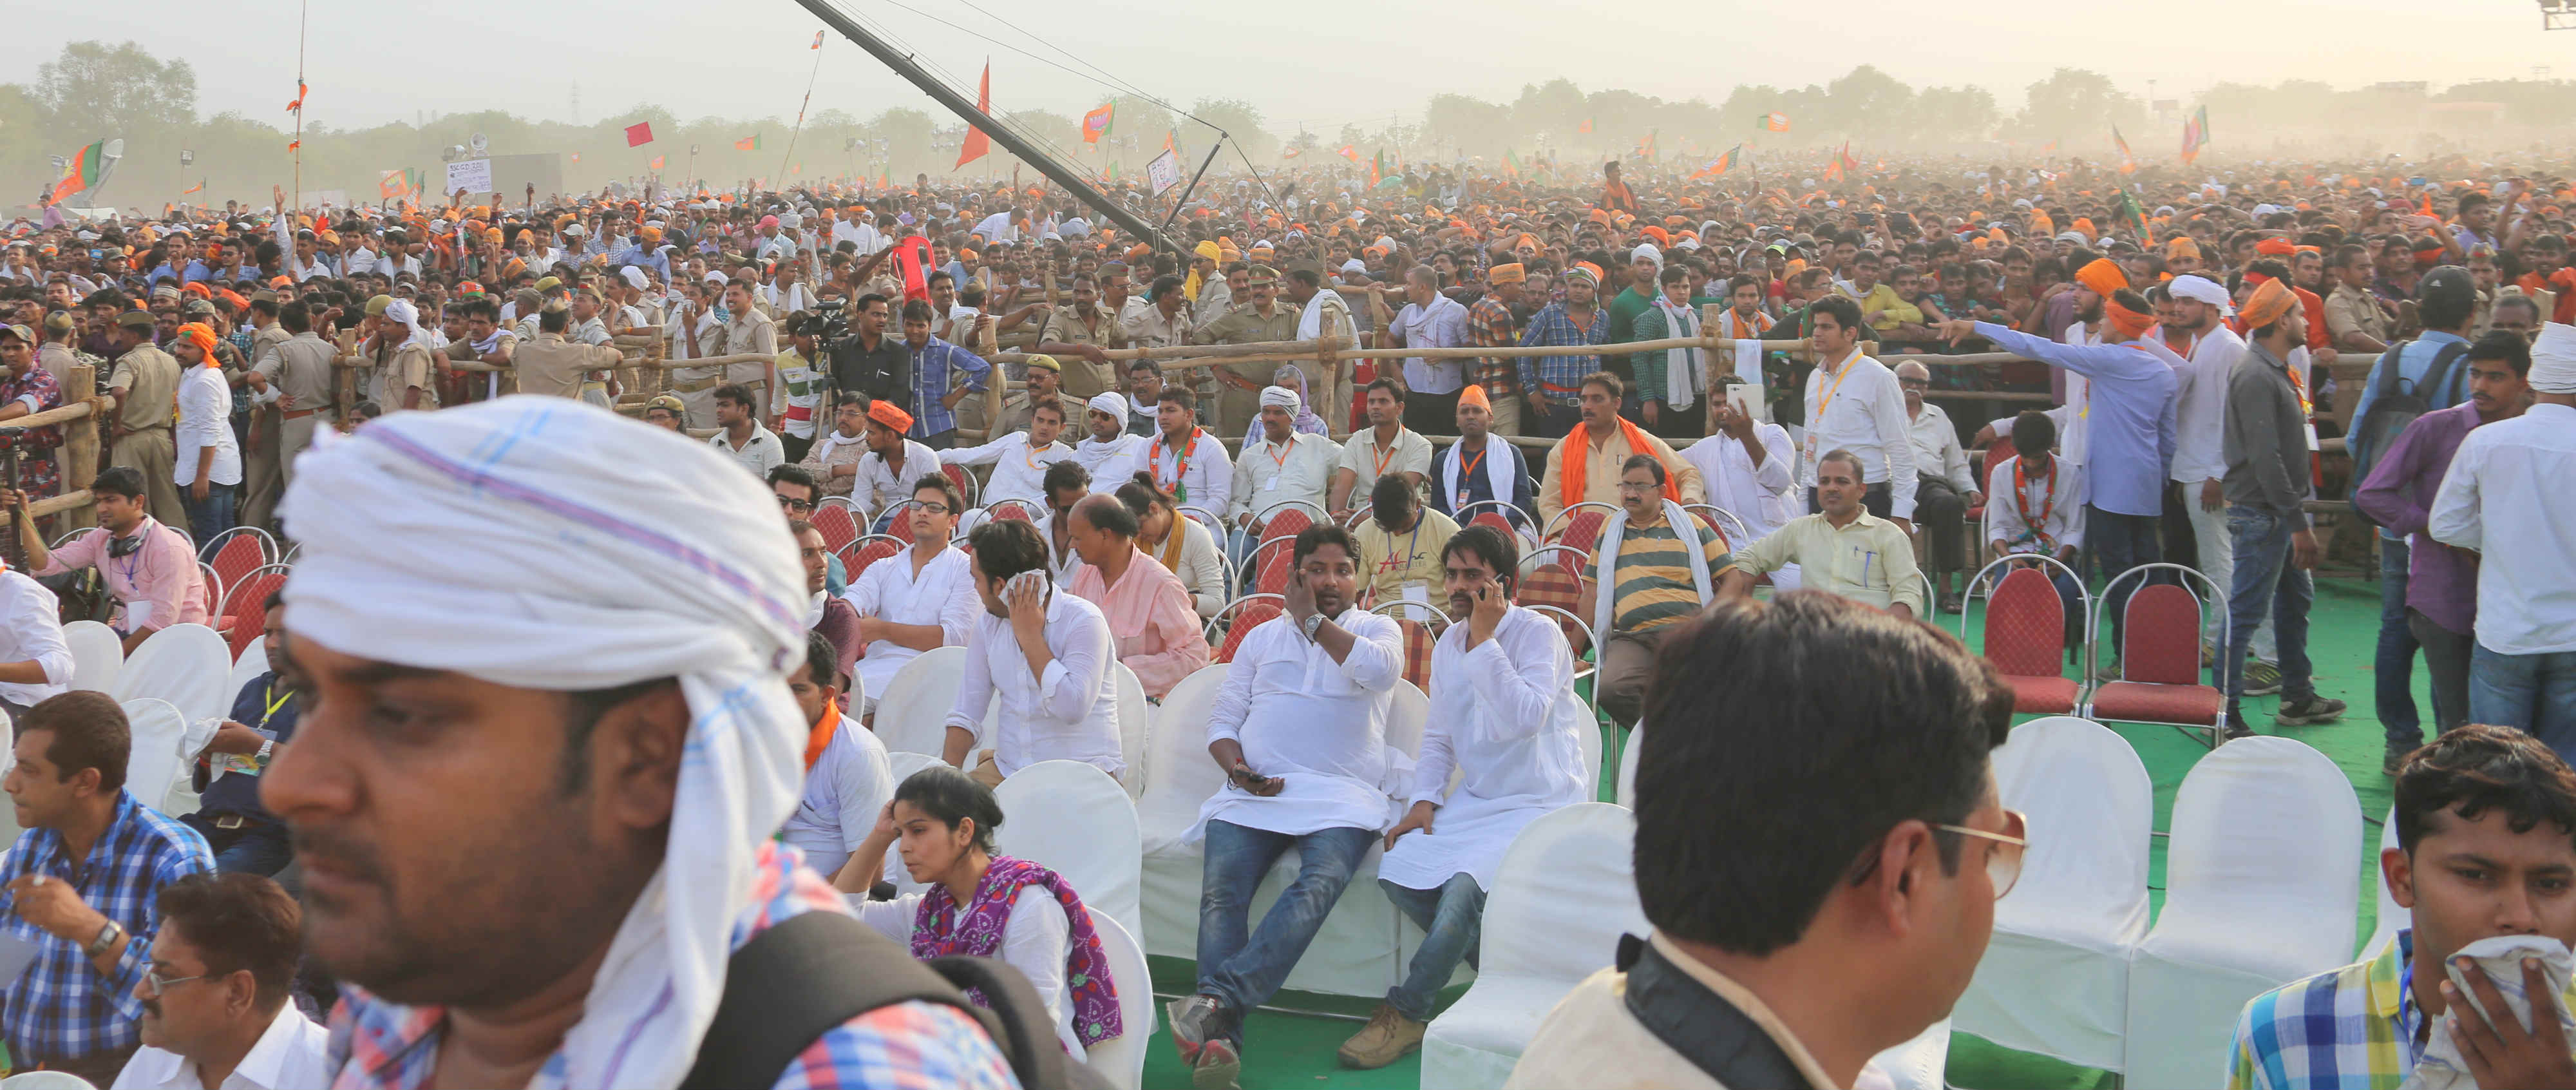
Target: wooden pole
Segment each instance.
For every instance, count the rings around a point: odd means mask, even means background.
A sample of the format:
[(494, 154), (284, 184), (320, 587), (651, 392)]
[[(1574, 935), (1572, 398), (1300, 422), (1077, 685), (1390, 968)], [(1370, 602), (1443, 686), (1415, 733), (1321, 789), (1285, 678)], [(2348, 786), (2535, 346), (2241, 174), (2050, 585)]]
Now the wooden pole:
[[(66, 495), (76, 493), (86, 496), (98, 473), (102, 444), (99, 423), (113, 403), (113, 398), (92, 392), (76, 405), (65, 407), (85, 410), (81, 418), (64, 425), (64, 444), (59, 451), (62, 486)], [(83, 504), (68, 510), (60, 524), (63, 530), (86, 528), (97, 524), (93, 505)], [(67, 373), (69, 390), (96, 391), (95, 367), (76, 363)], [(51, 414), (40, 413), (31, 415), (30, 420)]]

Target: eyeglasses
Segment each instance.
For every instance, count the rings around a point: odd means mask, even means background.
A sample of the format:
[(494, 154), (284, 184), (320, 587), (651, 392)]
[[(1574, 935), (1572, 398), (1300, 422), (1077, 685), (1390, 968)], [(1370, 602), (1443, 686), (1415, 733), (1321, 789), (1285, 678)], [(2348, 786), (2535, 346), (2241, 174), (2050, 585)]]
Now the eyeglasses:
[(814, 505), (809, 501), (796, 499), (779, 493), (777, 499), (782, 508), (791, 511), (810, 511)]
[(164, 993), (172, 986), (182, 983), (207, 979), (211, 974), (201, 974), (184, 977), (165, 977), (156, 972), (147, 972), (146, 979), (151, 985), (153, 993), (157, 995)]
[(2026, 815), (2019, 811), (2005, 810), (2005, 831), (2000, 833), (1947, 824), (1936, 824), (1931, 827), (1939, 831), (1992, 841), (1997, 845), (1986, 857), (1986, 870), (1996, 898), (2000, 899), (2012, 889), (2020, 875), (2025, 854), (2029, 845)]
[(949, 508), (943, 503), (917, 502), (917, 510), (923, 513), (933, 515), (944, 515), (949, 513)]

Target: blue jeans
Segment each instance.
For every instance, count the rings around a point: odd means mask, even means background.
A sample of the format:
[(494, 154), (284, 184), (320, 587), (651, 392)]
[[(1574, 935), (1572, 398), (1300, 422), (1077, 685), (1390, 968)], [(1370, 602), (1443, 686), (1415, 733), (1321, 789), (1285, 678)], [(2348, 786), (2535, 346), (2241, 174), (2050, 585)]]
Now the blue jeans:
[(214, 818), (198, 813), (181, 816), (178, 820), (200, 832), (213, 851), (217, 871), (223, 873), (242, 872), (273, 878), (293, 860), (293, 852), (284, 826), (273, 821), (251, 820), (234, 829), (217, 828)]
[[(2107, 581), (2141, 564), (2159, 562), (2161, 555), (2161, 516), (2118, 514), (2087, 504), (2084, 542), (2097, 559)], [(2130, 596), (2148, 582), (2170, 582), (2169, 572), (2152, 572), (2138, 579), (2126, 580), (2110, 590), (2106, 605), (2113, 651), (2120, 649), (2125, 607)]]
[(2411, 692), (2411, 670), (2419, 646), (2410, 625), (2405, 604), (2409, 580), (2409, 545), (2406, 541), (2382, 538), (2378, 540), (2381, 559), (2382, 609), (2374, 664), (2375, 684), (2374, 701), (2375, 713), (2382, 722), (2387, 743), (2411, 749), (2424, 741), (2418, 709)]
[(2233, 547), (2233, 582), (2228, 603), (2231, 652), (2225, 659), (2228, 720), (2242, 726), (2241, 707), (2244, 669), (2255, 630), (2266, 613), (2273, 617), (2278, 645), (2283, 705), (2313, 699), (2312, 668), (2305, 649), (2313, 586), (2309, 573), (2290, 563), (2293, 535), (2306, 526), (2302, 517), (2276, 515), (2248, 507), (2231, 505), (2226, 513)]
[[(1295, 837), (1211, 819), (1206, 824), (1203, 882), (1197, 948), (1197, 992), (1221, 999), (1234, 1020), (1237, 1034), (1242, 1014), (1270, 1000), (1302, 954), (1347, 886), (1377, 834), (1365, 829), (1335, 827)], [(1249, 908), (1260, 883), (1279, 858), (1293, 846), (1301, 853), (1298, 874), (1253, 932), (1247, 934)]]
[(2576, 651), (2514, 655), (2496, 652), (2481, 643), (2473, 651), (2469, 689), (2468, 721), (2514, 727), (2532, 735), (2566, 758), (2576, 761)]
[(1404, 981), (1387, 991), (1386, 1002), (1408, 1018), (1428, 1022), (1431, 1004), (1439, 989), (1447, 983), (1462, 959), (1473, 968), (1479, 965), (1481, 918), (1487, 894), (1469, 873), (1454, 874), (1438, 890), (1416, 890), (1380, 878), (1379, 885), (1399, 911), (1425, 930), (1426, 936), (1411, 960)]
[(182, 485), (179, 490), (190, 524), (190, 532), (195, 543), (202, 546), (218, 535), (234, 527), (237, 486), (209, 482), (207, 498), (201, 502), (192, 497), (193, 485)]

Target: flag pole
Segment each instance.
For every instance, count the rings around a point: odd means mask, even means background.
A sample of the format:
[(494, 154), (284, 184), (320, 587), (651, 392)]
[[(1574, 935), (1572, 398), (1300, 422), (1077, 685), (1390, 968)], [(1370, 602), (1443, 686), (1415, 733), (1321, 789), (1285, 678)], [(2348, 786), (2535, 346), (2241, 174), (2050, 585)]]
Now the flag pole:
[[(309, 0), (299, 4), (298, 93), (296, 115), (294, 178), (296, 207), (300, 208), (301, 144), (301, 123), (303, 115), (302, 101), (305, 95), (304, 70), (304, 58)], [(277, 211), (282, 216), (286, 214), (285, 208)]]
[(810, 104), (811, 92), (819, 76), (819, 68), (821, 57), (821, 38), (819, 33), (813, 51), (817, 54), (809, 78), (809, 86), (801, 103), (795, 124), (791, 131), (790, 140), (782, 159), (778, 175), (783, 180), (787, 175), (787, 168), (807, 108)]

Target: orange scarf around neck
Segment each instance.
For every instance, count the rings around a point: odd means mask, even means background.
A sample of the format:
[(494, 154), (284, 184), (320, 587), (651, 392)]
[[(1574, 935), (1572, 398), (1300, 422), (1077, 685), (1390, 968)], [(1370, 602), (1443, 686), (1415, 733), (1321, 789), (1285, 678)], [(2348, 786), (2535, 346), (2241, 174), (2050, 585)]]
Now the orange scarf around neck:
[[(1578, 422), (1558, 444), (1557, 455), (1561, 478), (1561, 500), (1564, 507), (1570, 508), (1584, 501), (1588, 480), (1586, 450), (1579, 443), (1589, 446), (1589, 425)], [(1616, 419), (1633, 453), (1657, 457), (1644, 432), (1633, 422), (1621, 417)], [(1663, 488), (1664, 498), (1678, 502), (1680, 495), (1671, 466), (1666, 462)]]

